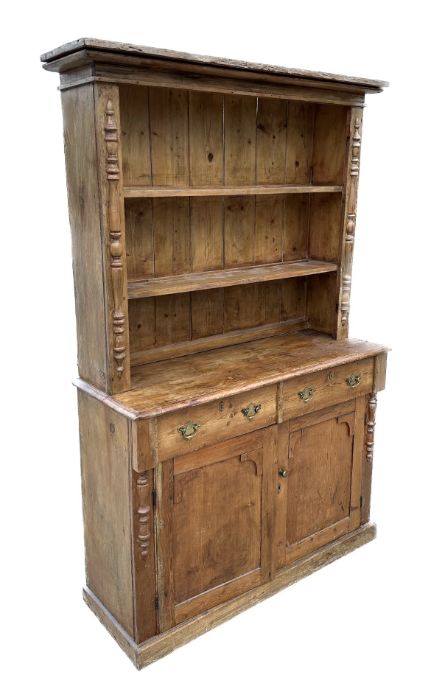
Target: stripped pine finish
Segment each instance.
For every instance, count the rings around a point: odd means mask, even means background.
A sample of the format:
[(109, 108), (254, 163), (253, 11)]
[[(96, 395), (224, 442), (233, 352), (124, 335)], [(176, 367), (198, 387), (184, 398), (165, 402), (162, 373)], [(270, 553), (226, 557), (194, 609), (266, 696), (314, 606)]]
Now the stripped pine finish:
[(347, 338), (364, 100), (365, 93), (382, 91), (385, 82), (234, 61), (83, 38), (43, 55), (44, 68), (60, 72), (70, 216), (72, 233), (78, 343), (78, 387), (86, 559), (85, 600), (139, 669), (227, 618), (374, 538), (375, 526), (369, 523), (377, 392), (384, 390), (387, 352), (384, 346)]

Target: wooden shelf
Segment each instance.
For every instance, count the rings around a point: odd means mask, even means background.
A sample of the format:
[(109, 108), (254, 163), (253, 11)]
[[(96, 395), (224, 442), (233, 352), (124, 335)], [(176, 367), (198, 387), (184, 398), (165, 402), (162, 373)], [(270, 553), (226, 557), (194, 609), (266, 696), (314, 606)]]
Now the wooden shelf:
[(128, 299), (134, 299), (195, 291), (267, 281), (320, 274), (337, 271), (337, 264), (329, 262), (312, 260), (304, 260), (300, 261), (289, 262), (201, 272), (195, 272), (171, 276), (149, 278), (140, 280), (130, 281), (128, 285)]
[(339, 185), (252, 185), (230, 186), (206, 187), (144, 187), (124, 186), (124, 195), (125, 199), (144, 198), (173, 197), (196, 197), (219, 196), (261, 195), (307, 193), (335, 193), (343, 191), (343, 187)]

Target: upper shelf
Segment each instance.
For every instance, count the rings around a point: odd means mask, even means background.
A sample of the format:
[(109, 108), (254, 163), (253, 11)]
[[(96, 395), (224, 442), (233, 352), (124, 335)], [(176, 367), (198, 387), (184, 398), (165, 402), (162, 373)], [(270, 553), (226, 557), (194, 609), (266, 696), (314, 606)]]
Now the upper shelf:
[(343, 191), (343, 186), (339, 185), (254, 185), (203, 187), (190, 187), (124, 186), (124, 195), (125, 199), (142, 198), (171, 197), (194, 197), (217, 196), (289, 194), (302, 193), (334, 193)]
[(312, 260), (304, 260), (300, 261), (261, 265), (238, 268), (197, 272), (132, 281), (128, 285), (128, 299), (136, 299), (146, 297), (165, 295), (245, 284), (319, 274), (337, 271), (337, 264), (329, 262)]

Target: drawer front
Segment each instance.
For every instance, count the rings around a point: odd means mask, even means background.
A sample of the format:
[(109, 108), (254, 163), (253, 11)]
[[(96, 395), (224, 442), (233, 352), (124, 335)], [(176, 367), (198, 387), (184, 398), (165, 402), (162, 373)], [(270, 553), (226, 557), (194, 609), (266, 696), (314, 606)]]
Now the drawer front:
[(165, 460), (218, 442), (225, 439), (248, 433), (254, 430), (268, 426), (276, 422), (276, 386), (272, 385), (226, 398), (222, 400), (188, 408), (158, 418), (158, 430), (159, 460)]
[(368, 358), (357, 362), (336, 366), (329, 369), (306, 375), (284, 382), (282, 388), (282, 421), (287, 420), (291, 417), (301, 415), (342, 402), (348, 401), (355, 397), (372, 391), (374, 368), (374, 358)]

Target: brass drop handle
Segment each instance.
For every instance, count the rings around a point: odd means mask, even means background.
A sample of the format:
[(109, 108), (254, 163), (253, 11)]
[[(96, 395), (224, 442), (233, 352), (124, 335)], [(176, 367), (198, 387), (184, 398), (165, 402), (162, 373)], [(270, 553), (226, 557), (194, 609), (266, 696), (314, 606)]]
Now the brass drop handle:
[(261, 404), (255, 404), (251, 403), (246, 407), (241, 409), (241, 413), (249, 420), (253, 419), (257, 413), (261, 410), (262, 406)]
[(345, 379), (346, 384), (352, 388), (353, 388), (359, 385), (361, 381), (361, 376), (360, 374), (356, 375), (353, 374), (351, 375)]
[(315, 390), (311, 387), (307, 387), (302, 390), (302, 391), (298, 392), (298, 397), (305, 402), (306, 402), (310, 401), (314, 394)]
[(201, 426), (201, 424), (190, 421), (186, 425), (178, 427), (178, 431), (182, 436), (185, 440), (191, 440), (196, 434)]
[(287, 469), (283, 468), (280, 468), (278, 472), (279, 476), (283, 478), (286, 478), (288, 476), (288, 472)]

